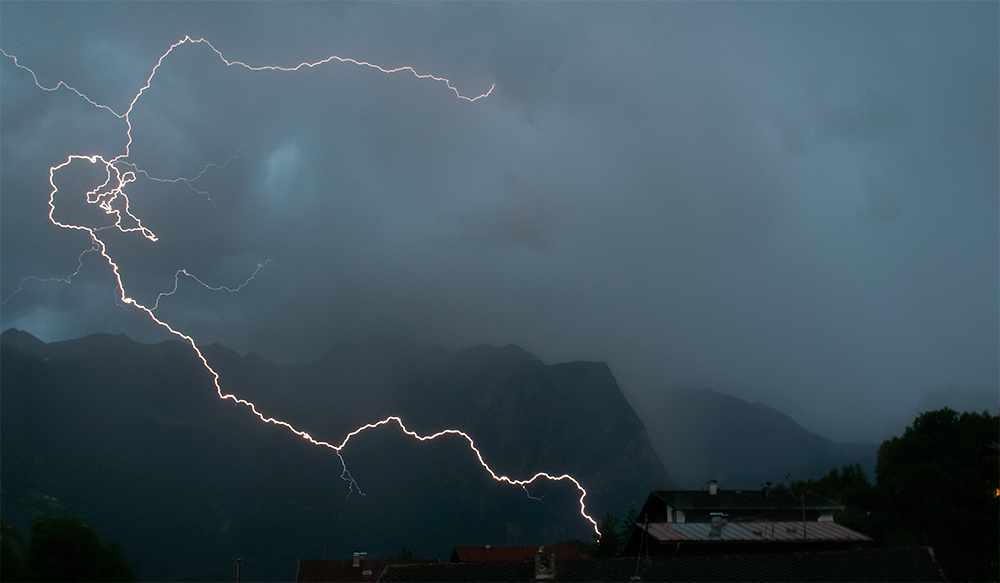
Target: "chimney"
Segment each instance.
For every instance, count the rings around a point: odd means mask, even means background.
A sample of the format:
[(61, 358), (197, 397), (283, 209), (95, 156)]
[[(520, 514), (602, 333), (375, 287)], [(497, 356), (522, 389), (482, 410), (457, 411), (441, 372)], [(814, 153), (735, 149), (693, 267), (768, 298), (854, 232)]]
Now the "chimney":
[(539, 547), (538, 551), (535, 555), (534, 563), (535, 567), (535, 580), (546, 580), (553, 579), (555, 575), (555, 554), (550, 552), (546, 552), (543, 547)]
[(353, 567), (360, 567), (361, 560), (365, 559), (367, 554), (366, 552), (359, 552), (355, 551), (353, 554)]
[(709, 483), (710, 489), (709, 487), (710, 495), (717, 495), (717, 481), (715, 480), (710, 480)]
[(721, 512), (711, 512), (711, 529), (709, 535), (710, 538), (721, 538), (722, 534), (722, 528), (727, 522), (728, 515)]

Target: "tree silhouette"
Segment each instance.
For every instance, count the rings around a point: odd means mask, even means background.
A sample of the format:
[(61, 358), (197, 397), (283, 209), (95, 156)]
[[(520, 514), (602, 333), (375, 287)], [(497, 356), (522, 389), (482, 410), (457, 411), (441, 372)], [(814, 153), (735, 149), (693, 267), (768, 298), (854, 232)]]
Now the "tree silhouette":
[(22, 554), (25, 545), (22, 538), (15, 528), (4, 520), (0, 519), (0, 581), (26, 581), (30, 579), (30, 572)]
[(931, 546), (949, 581), (997, 581), (1000, 532), (1000, 467), (996, 443), (1000, 435), (1000, 417), (982, 413), (959, 413), (946, 408), (920, 414), (902, 435), (883, 442), (878, 451), (875, 486), (869, 483), (859, 465), (843, 467), (818, 480), (792, 482), (788, 488), (796, 492), (807, 490), (844, 504), (847, 508), (837, 521), (874, 539), (876, 544), (890, 547)]
[(617, 556), (621, 546), (620, 541), (621, 536), (618, 527), (618, 520), (612, 513), (606, 513), (604, 517), (599, 524), (600, 537), (595, 536), (598, 540), (592, 545), (588, 549), (590, 556), (595, 558), (602, 557), (612, 557)]
[(774, 488), (778, 492), (798, 492), (809, 491), (845, 505), (845, 512), (836, 517), (837, 522), (873, 537), (884, 529), (880, 523), (881, 516), (878, 512), (872, 513), (878, 509), (876, 488), (868, 480), (859, 464), (843, 466), (839, 472), (835, 469), (819, 480), (794, 481), (788, 486), (780, 485)]
[(92, 528), (74, 516), (43, 516), (33, 519), (27, 546), (20, 544), (23, 549), (23, 556), (13, 547), (22, 540), (13, 526), (3, 523), (3, 565), (0, 577), (4, 581), (63, 581), (72, 582), (95, 581), (135, 581), (136, 577), (125, 561), (117, 545), (102, 542)]
[(1000, 431), (1000, 418), (984, 413), (958, 413), (947, 408), (920, 414), (901, 436), (883, 442), (878, 452), (877, 473), (878, 500), (887, 518), (886, 542), (890, 544), (932, 545), (950, 580), (997, 580), (997, 551), (1000, 546), (1000, 505), (996, 494), (1000, 482), (1000, 464), (989, 446), (997, 442)]

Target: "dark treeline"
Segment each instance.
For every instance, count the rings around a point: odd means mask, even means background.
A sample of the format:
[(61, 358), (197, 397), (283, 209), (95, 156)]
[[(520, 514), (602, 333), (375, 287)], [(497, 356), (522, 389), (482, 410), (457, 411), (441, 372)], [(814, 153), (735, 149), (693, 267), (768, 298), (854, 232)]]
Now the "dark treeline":
[(78, 518), (67, 515), (44, 515), (32, 519), (29, 540), (24, 540), (16, 528), (4, 521), (0, 522), (0, 581), (24, 581), (53, 582), (66, 581), (136, 581), (135, 575), (126, 562), (118, 546), (101, 540), (93, 529)]
[(788, 488), (793, 492), (810, 491), (844, 504), (847, 508), (837, 521), (874, 539), (876, 545), (890, 547), (931, 546), (942, 569), (950, 581), (997, 581), (1000, 543), (1000, 461), (996, 447), (1000, 434), (1000, 423), (995, 415), (957, 412), (946, 408), (923, 413), (899, 436), (883, 442), (878, 451), (875, 485), (870, 483), (859, 466), (844, 466), (820, 479), (792, 482)]
[[(996, 443), (1000, 436), (1000, 418), (986, 413), (959, 413), (946, 408), (923, 413), (899, 436), (883, 442), (878, 451), (875, 484), (870, 483), (859, 463), (832, 470), (824, 477), (778, 485), (775, 490), (796, 495), (807, 490), (845, 505), (844, 513), (835, 517), (836, 521), (873, 539), (875, 545), (883, 547), (931, 546), (948, 581), (997, 581), (1000, 540), (1000, 459)], [(635, 523), (636, 509), (632, 505), (621, 520), (609, 513), (600, 521), (601, 539), (586, 549), (592, 557), (618, 556)]]

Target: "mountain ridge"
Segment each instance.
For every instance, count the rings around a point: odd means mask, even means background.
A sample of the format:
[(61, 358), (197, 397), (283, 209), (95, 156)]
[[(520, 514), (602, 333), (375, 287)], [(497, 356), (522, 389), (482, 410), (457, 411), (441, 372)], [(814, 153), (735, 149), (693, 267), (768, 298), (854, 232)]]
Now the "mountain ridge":
[[(556, 484), (537, 483), (527, 492), (548, 502), (525, 506), (525, 492), (491, 481), (462, 440), (443, 441), (429, 448), (390, 427), (356, 436), (342, 456), (366, 497), (341, 480), (343, 468), (335, 453), (308, 443), (282, 428), (263, 424), (244, 408), (218, 398), (211, 376), (184, 341), (138, 344), (124, 335), (97, 334), (48, 345), (27, 332), (11, 329), (0, 334), (2, 357), (2, 474), (5, 495), (45, 492), (120, 538), (153, 541), (148, 548), (131, 549), (145, 578), (172, 578), (171, 564), (156, 557), (191, 554), (193, 562), (226, 553), (252, 555), (269, 544), (258, 535), (235, 535), (234, 528), (253, 528), (287, 540), (334, 540), (330, 547), (346, 554), (356, 547), (385, 555), (404, 545), (423, 554), (445, 556), (454, 544), (521, 544), (589, 537), (574, 493)], [(449, 428), (465, 429), (496, 473), (524, 479), (539, 471), (575, 475), (588, 490), (587, 509), (597, 519), (608, 511), (620, 516), (631, 501), (640, 504), (650, 489), (699, 488), (713, 478), (724, 488), (753, 488), (766, 481), (817, 478), (846, 463), (860, 463), (872, 477), (876, 444), (837, 444), (800, 426), (792, 418), (760, 402), (752, 403), (711, 390), (667, 389), (633, 408), (604, 361), (579, 361), (548, 365), (515, 344), (498, 347), (482, 344), (455, 351), (414, 341), (382, 339), (334, 346), (310, 363), (278, 365), (255, 353), (242, 355), (218, 343), (199, 348), (219, 376), (223, 390), (254, 402), (263, 414), (281, 419), (321, 440), (337, 443), (358, 426), (399, 414), (409, 429), (425, 435)], [(169, 534), (196, 524), (203, 549), (192, 550), (149, 534), (141, 524), (161, 524)], [(425, 541), (425, 551), (413, 541), (432, 524), (450, 536), (448, 542)], [(257, 578), (290, 578), (276, 565), (261, 563)], [(143, 485), (146, 493), (121, 490), (132, 481)], [(148, 507), (158, 504), (174, 509), (170, 517)], [(337, 537), (329, 535), (329, 524), (341, 524)], [(372, 536), (372, 528), (394, 533)]]
[[(366, 497), (342, 478), (343, 467), (335, 452), (308, 443), (283, 428), (262, 424), (246, 408), (218, 398), (210, 375), (186, 343), (172, 340), (153, 345), (136, 343), (124, 336), (96, 335), (47, 345), (17, 330), (0, 334), (3, 465), (4, 513), (16, 513), (37, 491), (56, 500), (120, 543), (143, 579), (168, 579), (216, 561), (219, 573), (201, 571), (194, 579), (229, 578), (229, 556), (257, 557), (243, 566), (248, 579), (290, 579), (296, 558), (317, 555), (316, 540), (328, 539), (331, 551), (345, 556), (357, 547), (385, 556), (405, 546), (422, 555), (446, 557), (455, 544), (531, 544), (590, 537), (590, 526), (580, 515), (578, 492), (566, 483), (537, 482), (526, 491), (494, 482), (478, 464), (464, 439), (445, 437), (430, 444), (417, 442), (391, 427), (357, 435), (343, 453), (344, 462)], [(400, 413), (410, 429), (426, 434), (453, 425), (467, 430), (496, 473), (524, 479), (539, 471), (574, 474), (588, 490), (587, 509), (596, 518), (642, 500), (650, 489), (673, 487), (643, 428), (605, 365), (574, 363), (549, 366), (517, 347), (482, 347), (468, 354), (404, 343), (391, 348), (377, 341), (367, 348), (341, 351), (306, 365), (277, 365), (255, 355), (242, 356), (218, 344), (200, 349), (220, 375), (223, 390), (254, 401), (259, 409), (335, 444), (358, 425)], [(264, 559), (277, 540), (300, 546), (284, 563)], [(599, 420), (600, 433), (574, 416)]]
[[(836, 443), (801, 426), (789, 416), (759, 401), (755, 403), (708, 389), (691, 389), (675, 387), (661, 391), (646, 401), (645, 405), (658, 411), (658, 423), (646, 423), (654, 447), (681, 487), (696, 489), (702, 487), (710, 480), (715, 480), (724, 488), (755, 488), (768, 481), (778, 483), (788, 477), (792, 480), (818, 478), (843, 465), (860, 464), (870, 480), (874, 479), (875, 458), (879, 444), (853, 443)], [(698, 443), (696, 448), (670, 448), (664, 445), (677, 442)]]

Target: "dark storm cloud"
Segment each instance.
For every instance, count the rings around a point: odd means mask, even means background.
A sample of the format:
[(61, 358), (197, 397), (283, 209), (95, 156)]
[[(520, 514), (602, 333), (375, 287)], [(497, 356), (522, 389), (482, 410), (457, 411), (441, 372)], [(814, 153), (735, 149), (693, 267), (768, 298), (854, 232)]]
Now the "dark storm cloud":
[(521, 245), (543, 252), (550, 242), (550, 229), (554, 226), (558, 213), (553, 204), (543, 195), (524, 185), (515, 184), (510, 188), (512, 192), (497, 207), (484, 209), (466, 217), (465, 228), (469, 240), (477, 243), (504, 247)]
[[(998, 366), (998, 17), (996, 4), (458, 3), (433, 4), (263, 3), (42, 3), (3, 3), (2, 46), (51, 86), (61, 79), (122, 113), (166, 47), (187, 35), (206, 38), (230, 59), (287, 66), (337, 55), (448, 77), (464, 95), (476, 96), (497, 84), (490, 97), (468, 104), (436, 82), (339, 63), (287, 74), (226, 68), (206, 45), (183, 46), (168, 57), (135, 108), (130, 161), (159, 179), (201, 176), (192, 186), (139, 179), (130, 190), (133, 209), (161, 240), (107, 236), (130, 293), (144, 303), (173, 288), (175, 271), (185, 268), (212, 285), (238, 286), (266, 259), (272, 259), (240, 294), (207, 291), (185, 278), (157, 313), (204, 344), (215, 341), (280, 360), (310, 359), (334, 341), (401, 333), (457, 348), (479, 342), (520, 344), (546, 360), (605, 359), (640, 412), (648, 394), (664, 386), (706, 387), (774, 405), (834, 439), (875, 440), (897, 430), (915, 408), (955, 393), (955, 405), (996, 408)], [(44, 93), (5, 57), (2, 66), (2, 290), (6, 298), (24, 276), (66, 277), (88, 239), (46, 223), (48, 168), (72, 153), (119, 154), (124, 147), (124, 122), (64, 91)], [(107, 330), (151, 341), (164, 335), (133, 310), (115, 304), (108, 268), (91, 252), (75, 284), (30, 282), (3, 306), (2, 321), (52, 341)], [(62, 177), (66, 206), (91, 177), (76, 167)]]

